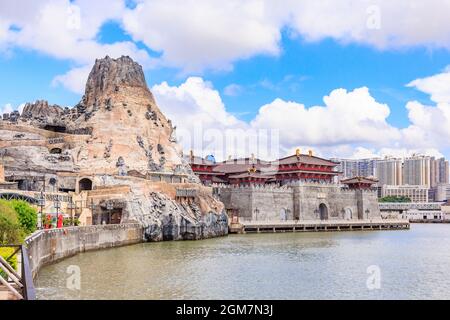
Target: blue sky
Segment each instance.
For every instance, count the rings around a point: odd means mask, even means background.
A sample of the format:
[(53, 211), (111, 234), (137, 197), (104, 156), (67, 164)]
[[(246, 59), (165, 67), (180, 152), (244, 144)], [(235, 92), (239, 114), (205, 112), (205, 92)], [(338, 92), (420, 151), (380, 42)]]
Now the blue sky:
[[(438, 120), (450, 101), (433, 101), (431, 95), (444, 93), (432, 91), (434, 87), (445, 87), (446, 82), (436, 85), (434, 81), (445, 81), (450, 78), (436, 76), (445, 74), (450, 61), (447, 39), (432, 29), (423, 31), (424, 35), (417, 40), (413, 34), (415, 20), (406, 21), (412, 31), (398, 30), (390, 21), (403, 2), (396, 8), (377, 0), (385, 27), (376, 34), (359, 26), (358, 14), (348, 18), (348, 25), (326, 23), (328, 11), (323, 12), (324, 25), (310, 30), (302, 24), (314, 11), (306, 4), (295, 12), (299, 21), (287, 21), (284, 14), (262, 17), (253, 15), (253, 10), (248, 16), (226, 17), (229, 8), (223, 8), (223, 25), (236, 25), (238, 31), (222, 30), (207, 31), (208, 25), (198, 30), (197, 22), (182, 18), (175, 30), (167, 30), (156, 24), (147, 25), (159, 8), (159, 1), (117, 1), (102, 12), (85, 14), (89, 10), (96, 11), (85, 1), (60, 1), (50, 13), (66, 9), (82, 23), (75, 31), (54, 32), (53, 26), (42, 26), (34, 12), (20, 12), (18, 5), (1, 8), (5, 15), (0, 15), (0, 25), (8, 26), (0, 37), (0, 109), (17, 108), (23, 103), (41, 99), (64, 106), (73, 106), (81, 99), (82, 86), (94, 58), (109, 54), (115, 57), (121, 54), (129, 54), (143, 65), (148, 84), (168, 106), (160, 104), (162, 110), (177, 118), (171, 103), (183, 103), (168, 99), (158, 87), (165, 81), (173, 92), (184, 90), (196, 100), (192, 106), (186, 101), (186, 107), (201, 113), (207, 109), (196, 90), (217, 94), (219, 99), (214, 108), (233, 118), (231, 125), (272, 125), (265, 116), (276, 117), (276, 113), (261, 114), (261, 107), (267, 105), (270, 112), (284, 110), (300, 117), (303, 113), (307, 119), (298, 119), (299, 125), (317, 120), (315, 112), (302, 112), (301, 105), (308, 109), (313, 106), (321, 106), (325, 119), (332, 111), (333, 105), (348, 98), (352, 108), (343, 109), (342, 113), (363, 112), (357, 104), (372, 98), (376, 101), (374, 119), (359, 117), (355, 126), (372, 127), (366, 132), (387, 132), (385, 141), (368, 138), (358, 130), (352, 132), (352, 122), (345, 117), (343, 121), (355, 139), (344, 134), (345, 127), (335, 132), (332, 138), (318, 135), (296, 140), (287, 130), (303, 134), (300, 129), (273, 125), (281, 133), (283, 149), (289, 150), (297, 146), (315, 147), (325, 155), (334, 156), (333, 145), (345, 156), (351, 156), (363, 149), (363, 155), (385, 155), (395, 149), (401, 150), (447, 154), (449, 146), (436, 137), (442, 137), (442, 130), (428, 137), (429, 123), (410, 119), (425, 115)], [(183, 15), (183, 8), (167, 7), (160, 5), (168, 17), (159, 23), (164, 27), (164, 22), (176, 23), (178, 15)], [(190, 3), (198, 12), (214, 16), (214, 8), (204, 1)], [(323, 98), (340, 87), (349, 93), (335, 99), (327, 106)], [(349, 92), (367, 86), (369, 95), (351, 98)], [(202, 86), (182, 88), (192, 76), (202, 80)], [(34, 2), (36, 12), (49, 9), (48, 0)], [(249, 19), (255, 19), (261, 30), (246, 29)], [(208, 126), (228, 126), (223, 120), (215, 119), (208, 122)], [(414, 143), (425, 131), (427, 135), (427, 143)], [(324, 130), (334, 124), (318, 122), (315, 127), (324, 126)], [(75, 47), (71, 52), (62, 47), (65, 42)], [(66, 77), (72, 70), (80, 70), (76, 77)], [(438, 11), (432, 0), (427, 10)], [(410, 82), (421, 79), (420, 85), (407, 86)], [(406, 106), (415, 100), (418, 104), (411, 109)], [(388, 106), (389, 116), (385, 116), (384, 103)], [(83, 52), (83, 45), (94, 50)], [(442, 25), (442, 33), (448, 33), (446, 26)], [(446, 125), (446, 119), (434, 126)], [(99, 0), (94, 6), (106, 5)], [(230, 40), (229, 32), (236, 32)], [(338, 7), (335, 12), (339, 13), (342, 8)], [(276, 99), (282, 102), (275, 106)], [(212, 21), (220, 25), (222, 21)]]

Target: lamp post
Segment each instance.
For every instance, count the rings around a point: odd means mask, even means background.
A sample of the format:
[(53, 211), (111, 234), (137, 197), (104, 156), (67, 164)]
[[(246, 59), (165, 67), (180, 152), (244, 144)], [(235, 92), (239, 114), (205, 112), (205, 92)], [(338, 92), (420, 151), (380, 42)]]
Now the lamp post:
[(93, 199), (91, 199), (91, 202), (90, 207), (91, 211), (92, 221), (94, 221), (94, 212), (95, 206), (93, 202)]
[(56, 209), (56, 213), (55, 228), (57, 228), (58, 224), (59, 210), (61, 207), (61, 203), (58, 197), (57, 197), (55, 201), (54, 202), (54, 208)]
[(259, 210), (256, 206), (255, 211), (255, 220), (258, 221), (258, 216)]
[(106, 224), (111, 224), (111, 211), (112, 211), (114, 207), (112, 202), (107, 202), (107, 205), (106, 205), (108, 213), (108, 223)]
[(71, 226), (74, 226), (74, 218), (73, 211), (76, 207), (74, 202), (72, 201), (71, 200), (68, 204), (68, 209), (70, 210), (71, 222)]
[(39, 224), (38, 226), (41, 230), (43, 227), (43, 223), (44, 219), (43, 214), (43, 209), (45, 206), (45, 198), (42, 190), (38, 199), (38, 205), (40, 208), (40, 213)]

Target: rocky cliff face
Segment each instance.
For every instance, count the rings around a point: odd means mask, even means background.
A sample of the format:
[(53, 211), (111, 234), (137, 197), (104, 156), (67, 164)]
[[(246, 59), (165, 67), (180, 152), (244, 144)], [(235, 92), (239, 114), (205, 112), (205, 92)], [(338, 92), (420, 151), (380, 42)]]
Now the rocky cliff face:
[(142, 67), (128, 57), (113, 59), (108, 57), (97, 60), (88, 78), (85, 94), (80, 102), (76, 107), (76, 115), (67, 124), (67, 131), (72, 132), (89, 132), (92, 136), (81, 157), (75, 157), (78, 164), (88, 170), (96, 171), (100, 170), (114, 171), (119, 160), (129, 170), (135, 170), (141, 173), (149, 171), (163, 171), (184, 170), (189, 171), (181, 157), (181, 150), (175, 140), (172, 123), (162, 114), (146, 84)]
[(53, 126), (64, 125), (63, 121), (61, 117), (64, 113), (64, 109), (57, 105), (49, 105), (47, 100), (38, 100), (33, 103), (26, 103), (21, 116), (23, 119), (27, 119), (31, 122), (36, 126), (41, 128), (45, 128), (47, 126)]
[[(40, 101), (25, 106), (19, 125), (0, 125), (0, 149), (8, 171), (15, 174), (40, 173), (53, 174), (55, 179), (59, 179), (58, 185), (66, 189), (75, 184), (74, 180), (69, 181), (64, 177), (91, 177), (95, 189), (106, 190), (100, 194), (105, 200), (108, 196), (108, 189), (120, 185), (130, 186), (130, 193), (110, 195), (123, 209), (123, 219), (138, 221), (147, 227), (146, 235), (149, 240), (178, 239), (198, 239), (227, 233), (227, 220), (222, 203), (213, 198), (210, 191), (206, 192), (182, 156), (171, 121), (163, 115), (147, 85), (142, 67), (127, 56), (116, 59), (106, 57), (96, 60), (87, 82), (84, 96), (75, 107), (66, 109)], [(175, 194), (177, 188), (197, 189), (197, 195), (189, 199), (177, 200)], [(164, 183), (163, 177), (182, 177), (188, 185), (183, 185), (182, 181)], [(153, 177), (159, 177), (159, 183)]]
[(113, 59), (108, 56), (103, 59), (97, 59), (94, 66), (89, 75), (86, 85), (85, 95), (82, 100), (82, 104), (86, 106), (92, 106), (99, 102), (98, 100), (104, 98), (114, 92), (119, 92), (121, 88), (128, 87), (138, 88), (149, 95), (149, 100), (154, 103), (152, 95), (148, 89), (143, 71), (141, 66), (130, 58), (123, 56), (117, 59)]

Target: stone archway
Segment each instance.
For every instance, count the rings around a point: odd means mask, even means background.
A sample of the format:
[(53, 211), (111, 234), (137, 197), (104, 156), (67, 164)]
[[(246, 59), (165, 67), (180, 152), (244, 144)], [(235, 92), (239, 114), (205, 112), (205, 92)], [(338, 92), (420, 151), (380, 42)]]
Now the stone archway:
[(328, 210), (327, 206), (323, 203), (322, 202), (319, 206), (319, 212), (320, 220), (328, 220)]
[(79, 180), (78, 184), (79, 186), (79, 192), (87, 190), (92, 190), (93, 188), (93, 184), (92, 180), (87, 178), (82, 178), (84, 179)]

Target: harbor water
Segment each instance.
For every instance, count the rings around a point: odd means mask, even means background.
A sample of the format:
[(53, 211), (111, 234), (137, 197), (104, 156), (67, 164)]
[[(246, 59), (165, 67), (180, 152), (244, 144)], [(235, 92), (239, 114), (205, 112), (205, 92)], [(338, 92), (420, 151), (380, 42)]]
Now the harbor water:
[(201, 241), (188, 241), (149, 243), (80, 254), (44, 268), (40, 271), (35, 280), (38, 299), (450, 299), (450, 224), (412, 224), (410, 230), (398, 231), (335, 232), (259, 234), (237, 235)]

